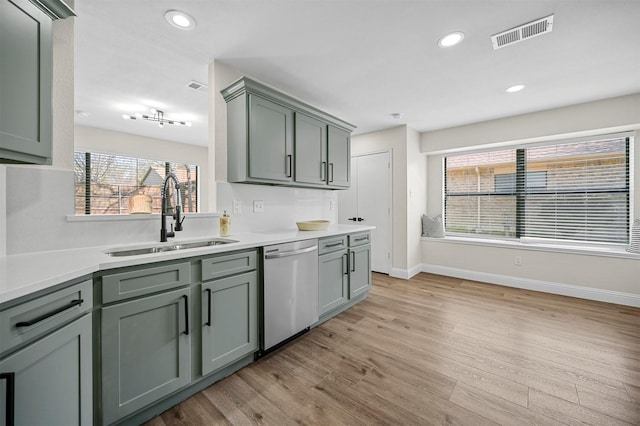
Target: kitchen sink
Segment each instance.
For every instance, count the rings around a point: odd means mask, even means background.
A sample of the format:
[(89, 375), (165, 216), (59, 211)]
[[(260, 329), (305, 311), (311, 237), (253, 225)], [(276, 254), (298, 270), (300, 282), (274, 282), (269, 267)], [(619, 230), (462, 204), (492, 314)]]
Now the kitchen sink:
[(132, 256), (157, 253), (190, 249), (228, 244), (237, 242), (237, 240), (226, 239), (222, 238), (215, 238), (209, 240), (172, 244), (174, 245), (158, 245), (143, 247), (128, 249), (119, 249), (111, 250), (106, 252), (109, 256), (118, 257)]

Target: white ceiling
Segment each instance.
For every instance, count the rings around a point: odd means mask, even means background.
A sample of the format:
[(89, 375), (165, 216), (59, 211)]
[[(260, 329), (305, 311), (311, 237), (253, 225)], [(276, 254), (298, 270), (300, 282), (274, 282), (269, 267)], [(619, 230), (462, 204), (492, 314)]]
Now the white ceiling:
[[(253, 0), (180, 0), (75, 0), (75, 40), (75, 110), (89, 112), (89, 117), (76, 117), (76, 124), (207, 146), (207, 94), (186, 88), (191, 79), (206, 83), (208, 64), (216, 59), (358, 126), (355, 134), (406, 124), (420, 132), (640, 92), (640, 0), (576, 0), (548, 1), (500, 0), (486, 1), (431, 0), (413, 1), (391, 0)], [(554, 13), (553, 32), (494, 51), (489, 36)], [(122, 113), (146, 112), (151, 106), (164, 110), (168, 117), (192, 121), (192, 128), (166, 126), (162, 129), (152, 123), (122, 119)], [(165, 10), (179, 9), (194, 16), (198, 24), (194, 31), (177, 30), (164, 21)], [(446, 50), (436, 47), (439, 37), (453, 31), (465, 32), (463, 44)], [(520, 82), (528, 87), (522, 92), (508, 95), (504, 89)], [(395, 112), (403, 113), (401, 120), (390, 117)]]

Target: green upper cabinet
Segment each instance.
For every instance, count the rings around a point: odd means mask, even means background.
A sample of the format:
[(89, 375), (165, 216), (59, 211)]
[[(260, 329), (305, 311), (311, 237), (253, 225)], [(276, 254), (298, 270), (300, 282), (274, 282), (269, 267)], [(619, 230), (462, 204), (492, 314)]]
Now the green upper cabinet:
[(227, 177), (229, 182), (266, 184), (334, 189), (349, 188), (350, 134), (355, 126), (253, 80), (243, 77), (221, 92), (227, 103)]
[(329, 186), (339, 188), (349, 188), (350, 184), (350, 133), (339, 128), (329, 125), (327, 134), (328, 142), (328, 173), (327, 182)]
[(295, 151), (296, 155), (295, 170), (295, 182), (317, 185), (322, 185), (326, 184), (327, 168), (326, 131), (327, 124), (321, 121), (300, 113), (295, 113)]
[(0, 0), (0, 163), (52, 164), (52, 75), (53, 60), (52, 37), (52, 19), (65, 18), (74, 14), (63, 2), (47, 0), (38, 1), (18, 0)]
[(249, 111), (248, 178), (267, 182), (292, 182), (293, 152), (293, 110), (254, 95), (249, 95)]

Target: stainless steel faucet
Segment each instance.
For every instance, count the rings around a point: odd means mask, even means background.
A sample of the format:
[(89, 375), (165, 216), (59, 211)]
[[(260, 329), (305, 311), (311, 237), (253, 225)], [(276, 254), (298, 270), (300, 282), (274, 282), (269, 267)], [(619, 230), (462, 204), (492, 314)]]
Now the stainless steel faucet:
[(173, 180), (175, 185), (174, 198), (175, 211), (172, 216), (175, 222), (175, 231), (182, 231), (182, 222), (184, 221), (184, 217), (181, 218), (181, 203), (179, 182), (175, 174), (171, 173), (168, 173), (164, 181), (162, 191), (161, 225), (160, 238), (160, 242), (166, 242), (168, 238), (175, 237), (174, 227), (171, 223), (171, 231), (167, 231), (166, 223), (167, 209), (167, 193), (169, 188), (168, 186), (169, 180)]

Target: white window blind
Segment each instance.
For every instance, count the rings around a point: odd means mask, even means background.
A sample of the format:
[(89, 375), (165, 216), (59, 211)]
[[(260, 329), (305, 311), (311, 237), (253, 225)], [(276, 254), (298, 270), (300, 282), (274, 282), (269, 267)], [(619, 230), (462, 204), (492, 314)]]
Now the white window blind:
[(523, 238), (569, 241), (615, 243), (628, 243), (630, 194), (629, 187), (629, 137), (610, 136), (592, 140), (576, 141), (513, 149), (448, 156), (445, 160), (445, 229), (449, 235), (458, 235), (508, 239)]
[(129, 197), (138, 194), (145, 194), (152, 197), (152, 213), (161, 213), (162, 185), (167, 171), (174, 173), (180, 182), (180, 190), (184, 212), (198, 212), (198, 167), (194, 165), (92, 152), (76, 151), (74, 155), (75, 163), (75, 215), (102, 214), (129, 214)]

